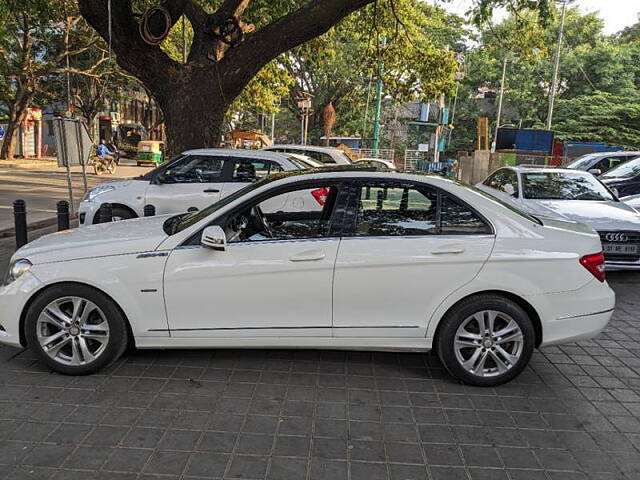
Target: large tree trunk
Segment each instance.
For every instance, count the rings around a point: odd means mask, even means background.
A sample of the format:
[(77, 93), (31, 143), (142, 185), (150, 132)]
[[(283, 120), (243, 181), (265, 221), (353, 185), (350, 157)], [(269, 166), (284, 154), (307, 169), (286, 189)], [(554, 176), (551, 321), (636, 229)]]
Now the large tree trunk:
[(9, 104), (8, 121), (7, 128), (5, 132), (5, 136), (0, 151), (0, 158), (10, 160), (14, 158), (16, 148), (17, 136), (19, 132), (19, 125), (24, 121), (28, 107), (33, 95), (29, 95), (20, 90), (18, 90), (13, 102)]
[(212, 94), (210, 86), (206, 84), (195, 84), (174, 95), (161, 95), (157, 101), (164, 114), (164, 123), (167, 130), (167, 151), (173, 155), (189, 149), (202, 148), (216, 148), (220, 146), (223, 132), (224, 116), (228, 106), (217, 96)]
[[(324, 33), (350, 13), (375, 0), (308, 0), (306, 4), (256, 31), (241, 21), (241, 16), (250, 5), (251, 0), (224, 0), (214, 15), (207, 13), (197, 0), (166, 0), (163, 4), (169, 8), (173, 23), (184, 13), (192, 24), (194, 35), (186, 65), (168, 58), (159, 46), (146, 43), (140, 36), (138, 22), (132, 8), (132, 0), (112, 0), (111, 19), (111, 32), (109, 28), (108, 0), (79, 0), (80, 11), (89, 24), (106, 40), (110, 39), (119, 65), (139, 79), (158, 102), (164, 114), (169, 153), (174, 154), (187, 149), (219, 146), (223, 130), (225, 113), (233, 101), (262, 67), (282, 53)], [(232, 48), (211, 36), (210, 24), (220, 25), (232, 18), (247, 35), (238, 40)]]

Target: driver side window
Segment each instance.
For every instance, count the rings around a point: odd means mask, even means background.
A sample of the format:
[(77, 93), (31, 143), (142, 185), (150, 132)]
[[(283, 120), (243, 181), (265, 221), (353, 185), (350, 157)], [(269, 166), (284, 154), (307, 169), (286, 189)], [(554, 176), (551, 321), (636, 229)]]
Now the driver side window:
[(199, 155), (191, 155), (184, 158), (167, 168), (164, 173), (165, 183), (211, 183), (221, 181), (223, 162), (223, 157)]
[(288, 240), (318, 238), (330, 236), (332, 218), (339, 191), (339, 185), (329, 185), (319, 184), (311, 186), (307, 185), (303, 188), (297, 188), (281, 192), (265, 199), (256, 204), (248, 205), (229, 217), (223, 226), (229, 243), (265, 241), (270, 240)]

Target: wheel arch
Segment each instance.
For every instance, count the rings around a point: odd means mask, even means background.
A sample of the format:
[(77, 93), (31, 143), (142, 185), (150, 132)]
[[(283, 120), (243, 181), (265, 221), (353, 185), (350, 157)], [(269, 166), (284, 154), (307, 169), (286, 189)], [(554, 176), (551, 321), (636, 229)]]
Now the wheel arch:
[(128, 316), (119, 304), (119, 303), (114, 300), (113, 297), (103, 290), (93, 285), (86, 283), (74, 281), (62, 281), (44, 285), (33, 293), (24, 306), (21, 312), (19, 322), (19, 342), (23, 347), (27, 347), (26, 335), (25, 332), (26, 314), (34, 301), (42, 294), (51, 288), (62, 285), (77, 286), (82, 286), (90, 288), (104, 295), (113, 302), (125, 319), (130, 344), (135, 345), (135, 340)]
[[(131, 218), (138, 218), (139, 214), (135, 211), (135, 209), (127, 205), (120, 203), (114, 203), (108, 202), (112, 204), (112, 208), (121, 208), (129, 212), (134, 216)], [(100, 209), (98, 208), (95, 213), (92, 222), (93, 224), (97, 224), (99, 220), (100, 213)]]
[(535, 348), (539, 347), (542, 342), (543, 337), (542, 324), (540, 316), (535, 308), (527, 300), (516, 294), (503, 290), (492, 289), (494, 290), (487, 290), (471, 293), (459, 299), (450, 306), (449, 307), (440, 318), (434, 332), (433, 339), (434, 348), (438, 338), (440, 329), (442, 325), (442, 321), (453, 308), (461, 302), (473, 297), (485, 295), (494, 295), (501, 296), (512, 301), (522, 308), (527, 314), (531, 320), (535, 333)]

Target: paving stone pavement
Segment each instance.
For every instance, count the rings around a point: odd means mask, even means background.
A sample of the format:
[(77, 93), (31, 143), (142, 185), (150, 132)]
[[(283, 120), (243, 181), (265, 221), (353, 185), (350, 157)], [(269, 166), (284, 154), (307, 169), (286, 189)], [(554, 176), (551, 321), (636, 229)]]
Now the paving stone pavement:
[(469, 388), (450, 378), (434, 355), (360, 352), (248, 350), (160, 351), (133, 352), (99, 375), (72, 378), (51, 373), (29, 353), (0, 346), (0, 478), (74, 480), (174, 479), (355, 480), (509, 480), (640, 479), (640, 274), (622, 273), (609, 276), (618, 296), (617, 309), (609, 328), (594, 340), (536, 351), (529, 368), (516, 381), (498, 388)]

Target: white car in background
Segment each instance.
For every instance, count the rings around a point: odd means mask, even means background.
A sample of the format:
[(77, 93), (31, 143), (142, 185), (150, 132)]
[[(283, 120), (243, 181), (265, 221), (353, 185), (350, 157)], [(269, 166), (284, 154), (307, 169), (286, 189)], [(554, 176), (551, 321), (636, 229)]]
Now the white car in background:
[(87, 192), (79, 206), (79, 222), (81, 226), (91, 225), (99, 222), (99, 208), (104, 203), (111, 203), (113, 210), (113, 220), (120, 220), (144, 216), (144, 205), (154, 205), (156, 214), (180, 213), (203, 208), (255, 181), (270, 174), (301, 169), (301, 165), (285, 155), (269, 152), (250, 150), (212, 149), (198, 149), (184, 152), (175, 158), (136, 178), (103, 183)]
[(377, 158), (359, 158), (354, 161), (354, 164), (368, 166), (377, 168), (384, 171), (395, 171), (397, 168), (393, 161)]
[(345, 152), (337, 148), (308, 145), (282, 144), (276, 144), (262, 149), (262, 151), (283, 152), (304, 155), (312, 159), (325, 165), (348, 165), (352, 163), (351, 159), (349, 157)]
[(295, 153), (289, 153), (279, 152), (288, 157), (293, 159), (294, 162), (299, 164), (303, 168), (320, 168), (326, 165), (306, 155), (299, 154)]
[(616, 198), (611, 191), (591, 174), (587, 172), (557, 168), (505, 167), (497, 170), (490, 175), (477, 187), (536, 216), (549, 216), (584, 223), (598, 232), (602, 241), (607, 269), (640, 269), (640, 214), (632, 207)]
[(616, 152), (598, 152), (586, 154), (577, 158), (570, 163), (564, 166), (564, 168), (586, 171), (597, 176), (602, 174), (626, 162), (640, 157), (640, 152), (630, 151), (620, 151)]
[[(495, 386), (513, 379), (526, 367), (535, 347), (592, 338), (606, 326), (614, 309), (615, 295), (606, 282), (599, 236), (590, 228), (578, 223), (552, 219), (539, 220), (484, 193), (440, 177), (382, 172), (329, 169), (307, 173), (303, 171), (271, 176), (250, 185), (195, 213), (127, 220), (50, 234), (27, 244), (13, 255), (6, 282), (0, 289), (0, 343), (29, 348), (49, 367), (64, 374), (94, 373), (117, 359), (130, 344), (140, 348), (298, 348), (426, 351), (434, 347), (449, 372), (471, 385)], [(262, 205), (306, 190), (327, 192), (323, 202), (303, 212), (287, 208), (267, 214)]]

